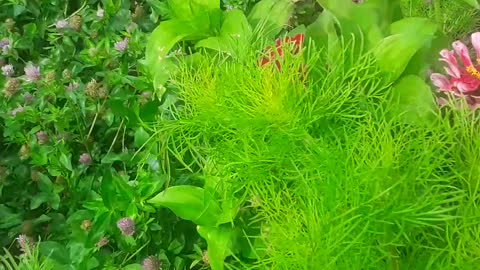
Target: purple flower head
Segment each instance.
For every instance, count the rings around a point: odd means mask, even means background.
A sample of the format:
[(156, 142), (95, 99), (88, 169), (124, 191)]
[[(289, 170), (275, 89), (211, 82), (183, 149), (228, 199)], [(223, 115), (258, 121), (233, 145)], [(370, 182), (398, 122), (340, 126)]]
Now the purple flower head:
[(20, 234), (16, 239), (21, 251), (25, 253), (32, 249), (33, 247), (33, 241), (31, 238), (24, 234)]
[(92, 160), (90, 155), (88, 153), (84, 153), (80, 155), (79, 162), (84, 165), (88, 166), (92, 164)]
[(55, 23), (55, 27), (58, 29), (66, 29), (69, 25), (68, 21), (64, 20), (59, 20)]
[(9, 65), (5, 65), (1, 67), (2, 73), (4, 76), (9, 77), (13, 76), (14, 74), (14, 69), (12, 65), (8, 64)]
[(83, 220), (81, 225), (81, 229), (85, 231), (90, 231), (90, 230), (92, 226), (92, 222), (89, 220)]
[(35, 66), (30, 63), (24, 68), (24, 70), (26, 77), (26, 81), (29, 82), (35, 82), (39, 80), (40, 80), (40, 68)]
[(156, 270), (160, 269), (161, 265), (161, 264), (157, 257), (153, 256), (149, 256), (145, 258), (142, 263), (142, 270)]
[(128, 38), (124, 38), (123, 40), (115, 43), (114, 46), (116, 50), (122, 53), (123, 53), (127, 50), (128, 46)]
[(105, 13), (103, 9), (99, 7), (96, 13), (96, 16), (100, 19), (102, 19), (103, 18)]
[(70, 84), (66, 87), (66, 91), (70, 93), (71, 92), (74, 90), (76, 90), (79, 86), (80, 85), (76, 82), (72, 82), (74, 83), (68, 83)]
[(24, 108), (21, 106), (20, 106), (16, 108), (11, 111), (11, 115), (15, 118), (16, 117), (18, 113), (20, 113), (24, 112)]
[(49, 139), (48, 135), (47, 133), (43, 131), (40, 131), (36, 133), (37, 141), (39, 145), (43, 145), (48, 143)]
[(109, 242), (108, 238), (104, 237), (102, 237), (96, 244), (97, 248), (100, 248), (107, 245)]
[(1, 49), (3, 54), (7, 54), (10, 50), (11, 46), (10, 40), (7, 38), (3, 38), (5, 39), (0, 40), (0, 49)]
[(135, 225), (132, 219), (128, 218), (122, 218), (117, 222), (117, 226), (124, 236), (132, 236), (135, 232)]

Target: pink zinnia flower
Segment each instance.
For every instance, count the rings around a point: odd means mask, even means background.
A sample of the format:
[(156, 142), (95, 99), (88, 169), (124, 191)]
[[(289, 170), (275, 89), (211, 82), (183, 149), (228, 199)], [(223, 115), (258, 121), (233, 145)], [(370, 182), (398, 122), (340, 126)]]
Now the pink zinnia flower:
[[(433, 84), (437, 87), (439, 92), (447, 96), (465, 99), (472, 110), (480, 106), (480, 32), (476, 32), (471, 35), (472, 44), (476, 55), (476, 59), (475, 64), (471, 59), (468, 47), (460, 41), (456, 41), (452, 44), (453, 50), (444, 49), (440, 53), (441, 58), (439, 60), (446, 63), (446, 67), (444, 67), (446, 75), (437, 73), (432, 73), (430, 77)], [(440, 98), (441, 101), (439, 105), (444, 105), (446, 99)]]

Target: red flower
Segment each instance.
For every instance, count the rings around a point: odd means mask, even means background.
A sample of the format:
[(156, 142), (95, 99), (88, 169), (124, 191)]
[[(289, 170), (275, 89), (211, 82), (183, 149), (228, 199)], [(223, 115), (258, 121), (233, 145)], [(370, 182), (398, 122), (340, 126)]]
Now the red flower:
[(286, 45), (291, 45), (293, 44), (292, 48), (291, 53), (295, 55), (299, 53), (303, 45), (304, 39), (304, 34), (296, 34), (293, 38), (289, 37), (282, 39), (277, 39), (275, 43), (275, 47), (276, 51), (272, 50), (271, 46), (267, 47), (266, 52), (267, 56), (263, 57), (259, 62), (259, 66), (262, 67), (268, 65), (274, 61), (277, 67), (281, 72), (281, 67), (280, 62), (276, 56), (283, 57), (284, 53), (283, 50)]

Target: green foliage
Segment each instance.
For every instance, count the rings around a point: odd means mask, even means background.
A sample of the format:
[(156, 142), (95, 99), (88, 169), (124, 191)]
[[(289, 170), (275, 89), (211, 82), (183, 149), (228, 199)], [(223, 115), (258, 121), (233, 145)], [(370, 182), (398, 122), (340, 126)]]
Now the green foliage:
[(453, 269), (475, 269), (479, 255), (477, 193), (479, 140), (478, 117), (459, 108), (438, 109), (424, 76), (447, 39), (473, 31), (476, 22), (467, 21), (479, 12), (463, 4), (448, 0), (429, 5), (412, 1), (368, 0), (358, 5), (349, 0), (263, 0), (55, 1), (21, 0), (0, 3), (0, 67), (0, 245), (5, 252), (0, 257), (0, 269), (175, 269), (319, 269)]
[[(463, 39), (470, 33), (476, 30), (480, 25), (479, 10), (471, 7), (465, 1), (451, 0), (433, 1), (429, 2), (422, 0), (402, 0), (402, 9), (405, 15), (409, 17), (413, 16), (428, 17), (435, 20), (438, 25), (442, 28), (444, 33), (451, 39)], [(474, 1), (470, 1), (475, 5)]]
[[(294, 4), (293, 0), (283, 0), (279, 1), (265, 0), (259, 1), (248, 15), (248, 24), (244, 14), (239, 10), (221, 12), (219, 4), (214, 0), (201, 2), (192, 0), (190, 1), (171, 1), (170, 5), (174, 8), (172, 19), (161, 23), (154, 31), (148, 41), (146, 53), (146, 65), (154, 79), (154, 87), (159, 88), (164, 86), (177, 68), (175, 62), (167, 57), (171, 50), (182, 41), (188, 41), (196, 43), (196, 48), (206, 48), (230, 54), (236, 54), (252, 42), (252, 28), (259, 37), (273, 39), (282, 29), (286, 24), (293, 10)], [(188, 47), (180, 49), (188, 51), (192, 49)]]

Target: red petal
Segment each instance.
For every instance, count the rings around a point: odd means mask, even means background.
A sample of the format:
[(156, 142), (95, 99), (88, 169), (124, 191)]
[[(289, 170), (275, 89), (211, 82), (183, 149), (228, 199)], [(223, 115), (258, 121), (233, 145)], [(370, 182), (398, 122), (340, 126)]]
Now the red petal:
[(270, 63), (270, 59), (266, 57), (263, 57), (259, 62), (259, 66), (262, 67)]
[(299, 46), (302, 46), (304, 41), (304, 34), (298, 34), (294, 36), (293, 39), (292, 39), (295, 44)]
[(283, 56), (283, 49), (281, 48), (277, 48), (277, 53), (279, 56)]
[(280, 39), (276, 39), (275, 43), (276, 47), (280, 47), (283, 43), (284, 42)]
[(275, 62), (276, 66), (279, 71), (283, 70), (281, 68), (280, 62), (278, 60), (276, 61)]

